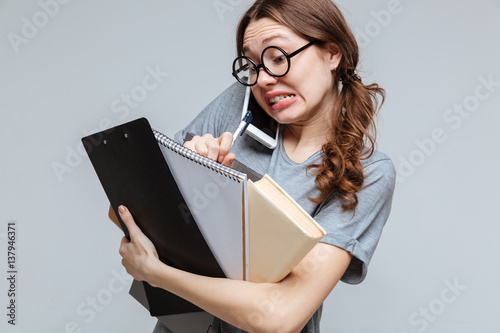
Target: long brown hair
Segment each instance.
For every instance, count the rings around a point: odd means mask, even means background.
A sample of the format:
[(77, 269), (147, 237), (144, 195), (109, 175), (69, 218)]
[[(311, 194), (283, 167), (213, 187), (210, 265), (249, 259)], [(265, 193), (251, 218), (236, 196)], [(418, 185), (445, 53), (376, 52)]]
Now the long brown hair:
[[(354, 210), (358, 203), (357, 193), (363, 184), (364, 176), (361, 160), (370, 157), (374, 151), (376, 133), (374, 117), (380, 107), (376, 96), (380, 94), (382, 106), (386, 92), (375, 83), (364, 85), (355, 73), (359, 58), (359, 48), (354, 36), (339, 8), (330, 0), (257, 0), (248, 10), (241, 19), (237, 29), (236, 42), (238, 55), (242, 55), (243, 42), (245, 30), (251, 21), (263, 18), (270, 18), (291, 29), (304, 38), (321, 42), (334, 42), (340, 49), (343, 56), (335, 72), (333, 90), (337, 97), (333, 107), (334, 114), (331, 134), (328, 138), (328, 142), (322, 146), (323, 158), (321, 164), (308, 165), (308, 170), (313, 170), (316, 186), (320, 193), (317, 198), (310, 198), (313, 202), (320, 203), (333, 194), (345, 200), (342, 206), (344, 210)], [(339, 85), (343, 86), (339, 93)]]

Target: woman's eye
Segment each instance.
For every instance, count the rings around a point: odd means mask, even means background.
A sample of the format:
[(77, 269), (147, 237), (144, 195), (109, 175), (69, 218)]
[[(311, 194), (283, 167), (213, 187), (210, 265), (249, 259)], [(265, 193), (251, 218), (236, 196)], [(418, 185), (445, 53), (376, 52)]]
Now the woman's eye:
[(279, 64), (285, 61), (286, 59), (287, 58), (283, 55), (277, 57), (275, 57), (273, 61), (275, 62), (273, 63)]

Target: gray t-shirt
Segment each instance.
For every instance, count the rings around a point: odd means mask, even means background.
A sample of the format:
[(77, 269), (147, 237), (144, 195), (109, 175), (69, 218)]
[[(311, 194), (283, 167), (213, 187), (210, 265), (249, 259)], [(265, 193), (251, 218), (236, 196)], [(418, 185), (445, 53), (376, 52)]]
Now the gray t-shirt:
[[(356, 208), (354, 216), (352, 211), (344, 212), (341, 206), (343, 202), (334, 197), (319, 205), (313, 203), (308, 198), (317, 196), (319, 192), (316, 188), (313, 175), (305, 170), (308, 165), (321, 163), (322, 153), (318, 151), (302, 163), (296, 163), (289, 158), (284, 150), (281, 135), (276, 149), (272, 150), (265, 147), (246, 134), (237, 140), (231, 149), (237, 160), (261, 174), (268, 174), (328, 232), (321, 241), (344, 249), (354, 256), (341, 281), (351, 284), (357, 284), (363, 281), (367, 273), (367, 268), (377, 244), (390, 211), (396, 176), (394, 167), (390, 158), (377, 150), (370, 158), (361, 161), (365, 172), (364, 184), (357, 194), (359, 203)], [(236, 82), (212, 102), (184, 129), (176, 134), (175, 140), (182, 143), (187, 133), (199, 135), (209, 133), (216, 137), (227, 131), (234, 132), (241, 120), (241, 116), (245, 87)], [(319, 324), (322, 308), (321, 306), (301, 332), (314, 333), (319, 332)], [(238, 333), (242, 331), (214, 317), (213, 332)]]

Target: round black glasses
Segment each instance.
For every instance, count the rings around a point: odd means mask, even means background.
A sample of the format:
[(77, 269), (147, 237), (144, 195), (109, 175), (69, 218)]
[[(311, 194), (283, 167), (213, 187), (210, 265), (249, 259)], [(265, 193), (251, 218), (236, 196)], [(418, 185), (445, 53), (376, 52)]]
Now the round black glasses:
[(257, 65), (253, 60), (245, 56), (237, 57), (233, 62), (233, 70), (232, 75), (242, 84), (246, 86), (252, 86), (256, 84), (261, 67), (270, 75), (276, 77), (283, 77), (289, 72), (291, 63), (290, 59), (316, 42), (312, 41), (288, 55), (284, 50), (279, 47), (274, 46), (270, 46), (264, 49), (261, 55), (261, 64)]

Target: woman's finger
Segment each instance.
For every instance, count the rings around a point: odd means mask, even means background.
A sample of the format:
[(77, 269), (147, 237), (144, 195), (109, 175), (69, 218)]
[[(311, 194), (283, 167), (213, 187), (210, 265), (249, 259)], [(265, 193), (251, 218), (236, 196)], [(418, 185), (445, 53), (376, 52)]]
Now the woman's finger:
[(233, 153), (228, 153), (224, 158), (221, 163), (223, 165), (233, 168), (235, 158), (235, 154)]
[(124, 205), (120, 205), (118, 208), (119, 213), (121, 218), (128, 230), (131, 238), (136, 235), (142, 233), (140, 229), (136, 224), (131, 214), (128, 209)]
[(216, 139), (210, 134), (205, 134), (203, 137), (207, 151), (207, 153), (206, 157), (213, 160), (217, 160), (219, 156), (219, 152), (220, 146), (219, 141)]
[(183, 146), (191, 150), (196, 151), (195, 146), (196, 139), (200, 137), (198, 136), (194, 136), (191, 140), (187, 141), (184, 142)]
[(221, 162), (225, 159), (229, 152), (231, 148), (233, 137), (232, 133), (228, 132), (224, 132), (218, 139), (220, 147), (219, 148), (219, 162)]

